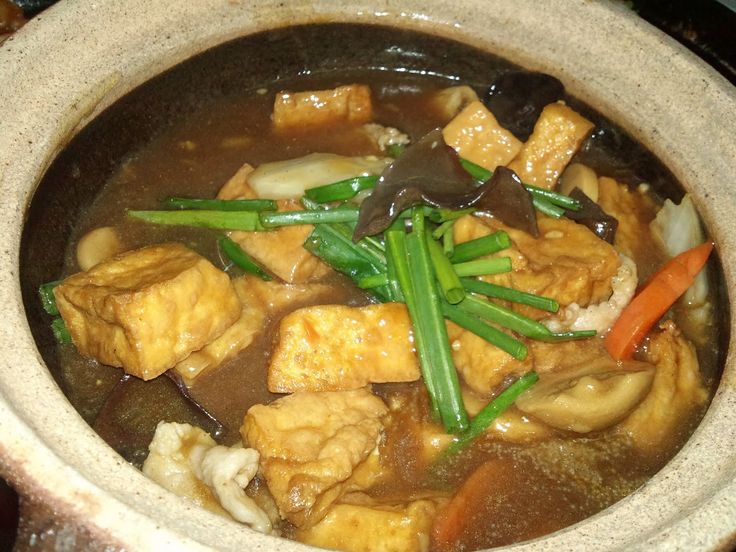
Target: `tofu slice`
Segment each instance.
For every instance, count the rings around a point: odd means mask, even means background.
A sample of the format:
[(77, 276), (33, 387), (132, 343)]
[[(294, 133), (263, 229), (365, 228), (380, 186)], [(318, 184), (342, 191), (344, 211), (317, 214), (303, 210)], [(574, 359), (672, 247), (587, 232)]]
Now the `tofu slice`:
[(266, 282), (255, 276), (247, 275), (232, 280), (234, 288), (242, 305), (242, 311), (238, 320), (219, 337), (198, 351), (194, 352), (174, 367), (182, 376), (187, 385), (191, 385), (196, 378), (234, 357), (241, 351), (250, 345), (261, 332), (268, 317), (285, 308), (302, 306), (330, 289), (327, 285), (318, 283), (294, 285), (273, 281)]
[(493, 170), (499, 166), (504, 166), (513, 160), (522, 148), (522, 143), (512, 133), (500, 126), (494, 116), (479, 100), (470, 103), (443, 128), (443, 135), (445, 142), (456, 150), (460, 156), (489, 170)]
[(80, 353), (108, 365), (122, 367), (125, 372), (146, 380), (154, 378), (223, 334), (241, 314), (241, 304), (228, 276), (204, 258), (181, 244), (169, 243), (129, 251), (64, 280), (54, 291), (58, 308)]
[(416, 381), (420, 376), (418, 361), (412, 345), (411, 325), (405, 306), (396, 302), (355, 308), (339, 305), (327, 305), (303, 308), (290, 313), (281, 320), (278, 341), (272, 355), (268, 371), (268, 386), (270, 391), (280, 393), (300, 391), (327, 391), (357, 389), (371, 383)]
[(280, 92), (275, 99), (272, 118), (274, 127), (277, 131), (287, 131), (343, 122), (359, 124), (368, 122), (373, 118), (370, 88), (366, 85), (352, 84), (327, 90), (296, 92)]
[[(286, 396), (266, 405), (254, 405), (247, 412), (240, 431), (245, 445), (259, 451), (262, 473), (279, 509), (280, 515), (298, 527), (308, 527), (321, 519), (333, 503), (346, 493), (367, 488), (373, 481), (362, 468), (374, 455), (383, 430), (382, 418), (389, 412), (382, 400), (364, 388), (356, 390), (335, 392), (301, 392)], [(354, 472), (358, 472), (360, 477), (353, 478)]]
[(429, 548), (431, 525), (438, 508), (437, 501), (425, 499), (403, 503), (366, 505), (360, 504), (335, 504), (318, 524), (305, 531), (298, 531), (296, 535), (297, 540), (309, 545), (349, 552), (426, 552)]
[(546, 105), (535, 125), (533, 132), (518, 154), (507, 166), (516, 172), (524, 183), (552, 190), (556, 185), (559, 177), (573, 156), (578, 150), (593, 128), (594, 124), (561, 102)]
[[(329, 273), (331, 269), (302, 247), (304, 242), (313, 229), (312, 225), (283, 226), (266, 232), (254, 232), (232, 231), (227, 234), (258, 262), (281, 279), (290, 283), (301, 283), (320, 278)], [(252, 199), (257, 197), (247, 182), (248, 175), (255, 169), (246, 163), (221, 189), (218, 195), (218, 199)], [(301, 210), (302, 206), (295, 200), (278, 200), (277, 204), (280, 211)]]

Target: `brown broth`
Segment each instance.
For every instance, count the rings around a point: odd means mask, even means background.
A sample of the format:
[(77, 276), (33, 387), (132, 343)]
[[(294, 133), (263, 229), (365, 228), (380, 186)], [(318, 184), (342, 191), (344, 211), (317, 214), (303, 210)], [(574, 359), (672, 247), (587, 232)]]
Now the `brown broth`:
[[(129, 249), (170, 240), (183, 242), (224, 268), (215, 244), (215, 231), (148, 225), (125, 217), (126, 209), (155, 209), (166, 196), (214, 197), (220, 187), (245, 162), (254, 164), (295, 157), (316, 151), (355, 155), (375, 153), (351, 128), (336, 128), (327, 133), (278, 136), (270, 133), (270, 111), (276, 91), (314, 89), (355, 82), (371, 84), (378, 122), (401, 129), (415, 139), (441, 123), (425, 104), (428, 91), (458, 83), (436, 76), (365, 70), (286, 79), (243, 94), (226, 94), (201, 103), (185, 117), (172, 123), (131, 156), (112, 175), (92, 203), (75, 223), (66, 247), (63, 275), (76, 272), (75, 250), (78, 239), (94, 227), (115, 225)], [(692, 412), (680, 435), (654, 456), (639, 457), (620, 436), (604, 432), (584, 438), (561, 433), (544, 442), (523, 446), (484, 438), (441, 472), (429, 470), (415, 456), (418, 447), (408, 410), (393, 413), (383, 446), (396, 475), (392, 481), (369, 491), (377, 497), (394, 497), (398, 489), (409, 496), (428, 492), (450, 494), (481, 462), (497, 458), (507, 473), (472, 520), (473, 530), (464, 535), (461, 547), (468, 550), (512, 543), (546, 534), (584, 519), (632, 493), (663, 466), (681, 446), (704, 412)], [(158, 420), (189, 422), (214, 432), (214, 424), (189, 405), (166, 377), (151, 381), (121, 380), (122, 371), (80, 357), (69, 345), (57, 347), (61, 383), (71, 402), (102, 437), (126, 459), (141, 466)], [(266, 367), (281, 312), (272, 317), (253, 345), (217, 370), (202, 376), (191, 389), (192, 395), (225, 426), (217, 440), (228, 445), (239, 440), (238, 430), (248, 406), (277, 398), (266, 389)], [(619, 152), (614, 146), (621, 132), (606, 123), (578, 156), (580, 161), (635, 186), (639, 164), (651, 159), (624, 139)], [(366, 304), (367, 297), (339, 275), (329, 276), (330, 291), (313, 303)], [(374, 387), (385, 399), (396, 393), (413, 396), (415, 416), (429, 417), (420, 384), (394, 384)], [(713, 332), (711, 340), (698, 350), (702, 369), (712, 390), (718, 373), (718, 332)], [(650, 273), (662, 260), (661, 253), (650, 248), (642, 255), (643, 273)]]

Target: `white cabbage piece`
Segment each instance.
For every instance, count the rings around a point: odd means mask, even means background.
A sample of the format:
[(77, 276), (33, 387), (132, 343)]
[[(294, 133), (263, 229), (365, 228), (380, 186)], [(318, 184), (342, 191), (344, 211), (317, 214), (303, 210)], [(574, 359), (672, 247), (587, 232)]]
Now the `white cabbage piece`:
[[(686, 194), (678, 206), (670, 200), (666, 200), (655, 218), (650, 225), (653, 235), (665, 252), (671, 257), (675, 256), (691, 248), (701, 244), (705, 241), (705, 235), (698, 215), (690, 195)], [(680, 300), (687, 306), (690, 322), (705, 325), (709, 320), (712, 307), (708, 299), (709, 284), (706, 267), (698, 275), (693, 284), (687, 291)]]
[(255, 530), (268, 534), (273, 534), (272, 524), (267, 514), (249, 497), (245, 494), (244, 489), (256, 474), (259, 464), (259, 453), (255, 450), (236, 446), (231, 448), (220, 446), (202, 429), (188, 424), (161, 421), (149, 446), (149, 454), (143, 466), (143, 473), (165, 488), (213, 512), (223, 514), (223, 510), (238, 521), (248, 524)]
[(609, 330), (632, 299), (636, 290), (638, 281), (637, 268), (633, 260), (620, 253), (620, 265), (618, 270), (611, 280), (612, 288), (612, 294), (608, 300), (583, 308), (575, 302), (562, 309), (554, 316), (542, 321), (553, 332), (573, 331), (594, 329), (601, 335)]
[(329, 153), (314, 153), (298, 158), (262, 164), (248, 175), (248, 183), (259, 198), (272, 199), (294, 199), (302, 197), (307, 189), (360, 176), (379, 175), (393, 160), (387, 157), (367, 156), (350, 157)]

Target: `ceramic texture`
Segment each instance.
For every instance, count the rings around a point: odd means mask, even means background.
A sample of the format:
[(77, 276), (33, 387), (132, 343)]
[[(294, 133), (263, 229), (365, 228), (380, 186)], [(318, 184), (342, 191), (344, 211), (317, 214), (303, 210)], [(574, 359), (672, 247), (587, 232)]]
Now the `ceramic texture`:
[[(35, 186), (56, 154), (78, 129), (130, 89), (184, 59), (224, 41), (256, 31), (296, 23), (339, 21), (396, 25), (447, 36), (499, 54), (529, 68), (545, 70), (561, 78), (571, 92), (605, 113), (649, 147), (690, 191), (716, 241), (730, 298), (736, 287), (732, 259), (736, 259), (736, 138), (736, 95), (734, 88), (705, 64), (618, 5), (580, 0), (533, 1), (469, 0), (452, 4), (438, 1), (339, 1), (301, 2), (202, 0), (196, 2), (113, 0), (94, 2), (62, 2), (32, 21), (0, 48), (0, 227), (4, 240), (0, 253), (0, 297), (4, 308), (0, 336), (0, 468), (22, 493), (51, 505), (60, 515), (89, 529), (103, 545), (138, 550), (208, 550), (307, 550), (306, 546), (258, 534), (190, 505), (153, 484), (104, 444), (73, 410), (45, 368), (31, 336), (21, 300), (18, 278), (19, 243), (25, 211)], [(545, 538), (507, 548), (511, 550), (710, 550), (727, 547), (736, 531), (736, 360), (729, 352), (723, 379), (705, 419), (682, 451), (641, 490), (593, 518)]]

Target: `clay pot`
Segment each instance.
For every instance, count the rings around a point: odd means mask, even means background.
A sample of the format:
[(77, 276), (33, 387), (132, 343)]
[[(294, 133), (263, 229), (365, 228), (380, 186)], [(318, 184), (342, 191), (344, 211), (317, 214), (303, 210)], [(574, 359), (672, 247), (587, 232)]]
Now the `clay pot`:
[[(717, 246), (724, 268), (725, 296), (736, 290), (733, 261), (736, 257), (736, 92), (732, 86), (702, 62), (620, 5), (579, 0), (470, 0), (454, 3), (427, 0), (420, 2), (330, 0), (310, 2), (203, 0), (192, 2), (129, 0), (122, 2), (61, 2), (34, 20), (0, 47), (0, 232), (4, 239), (0, 254), (0, 301), (3, 321), (0, 330), (0, 469), (25, 498), (42, 502), (54, 516), (95, 544), (138, 550), (150, 549), (297, 550), (303, 545), (260, 535), (184, 502), (153, 483), (109, 448), (72, 408), (45, 365), (30, 329), (21, 289), (19, 261), (39, 252), (21, 251), (21, 237), (29, 199), (57, 153), (98, 114), (135, 87), (176, 64), (221, 43), (262, 30), (296, 24), (323, 22), (377, 23), (433, 33), (491, 51), (531, 69), (546, 70), (561, 78), (571, 93), (591, 103), (651, 149), (691, 193)], [(683, 450), (642, 489), (591, 519), (514, 550), (555, 550), (716, 549), (733, 540), (736, 527), (736, 360), (724, 350), (725, 364), (722, 381), (705, 418)], [(38, 247), (58, 248), (66, 231), (57, 220)], [(87, 200), (70, 198), (72, 212)], [(726, 342), (735, 323), (726, 319)], [(80, 195), (70, 180), (70, 196)], [(34, 226), (47, 224), (36, 217)]]

